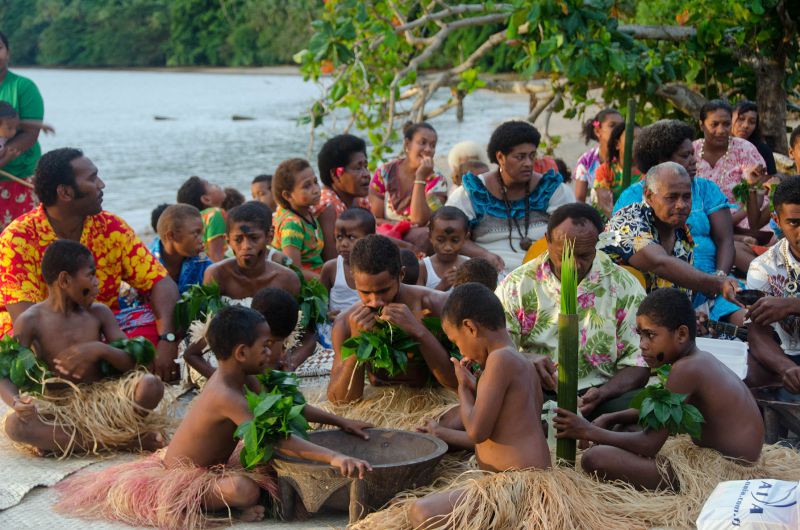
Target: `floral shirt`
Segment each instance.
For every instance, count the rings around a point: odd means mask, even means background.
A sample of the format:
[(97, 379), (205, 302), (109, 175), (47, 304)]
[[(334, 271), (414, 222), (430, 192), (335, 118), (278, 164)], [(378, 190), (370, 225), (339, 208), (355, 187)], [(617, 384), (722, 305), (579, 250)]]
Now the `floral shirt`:
[[(323, 185), (319, 202), (317, 205), (311, 207), (311, 214), (316, 217), (320, 215), (329, 205), (334, 209), (337, 219), (348, 207), (339, 197), (332, 188)], [(357, 207), (369, 210), (370, 208), (369, 202), (367, 197), (357, 197), (355, 207)]]
[(595, 173), (601, 162), (600, 163), (599, 147), (595, 147), (585, 152), (577, 161), (574, 171), (574, 178), (577, 182), (579, 180), (588, 182), (588, 189), (592, 189), (594, 185)]
[[(370, 190), (379, 198), (385, 201), (385, 219), (392, 221), (408, 220), (410, 212), (411, 193), (400, 198), (396, 174), (397, 166), (405, 159), (398, 159), (379, 166), (373, 176), (370, 185)], [(426, 180), (425, 191), (429, 206), (434, 210), (440, 206), (434, 198), (436, 194), (447, 195), (447, 186), (445, 177), (439, 171), (434, 171)]]
[[(603, 188), (611, 190), (613, 196), (613, 200), (616, 201), (624, 190), (623, 185), (623, 165), (617, 162), (604, 163), (599, 166), (595, 173), (595, 179), (593, 189), (599, 189)], [(641, 180), (642, 174), (638, 169), (632, 167), (630, 184), (634, 184)]]
[[(646, 294), (634, 276), (616, 265), (603, 252), (598, 251), (588, 274), (578, 286), (579, 350), (578, 373), (579, 377), (578, 388), (583, 389), (604, 384), (618, 371), (627, 366), (645, 366), (639, 350), (639, 339), (635, 331), (636, 310)], [(496, 292), (505, 309), (507, 326), (514, 341), (521, 352), (547, 355), (557, 362), (558, 340), (557, 324), (560, 308), (560, 280), (552, 273), (548, 251), (516, 269), (501, 283)]]
[[(790, 250), (788, 240), (784, 238), (777, 244), (771, 247), (763, 254), (752, 261), (748, 270), (746, 285), (748, 289), (756, 289), (765, 292), (768, 296), (779, 297), (789, 296), (786, 284), (793, 280), (800, 284), (800, 262), (794, 256)], [(773, 327), (780, 338), (782, 347), (787, 355), (800, 356), (800, 316), (792, 315), (782, 321), (774, 323)], [(793, 296), (800, 296), (800, 291), (796, 290)]]
[[(115, 215), (105, 211), (85, 219), (80, 242), (92, 252), (96, 265), (99, 290), (96, 301), (107, 305), (113, 310), (117, 310), (121, 282), (126, 282), (141, 293), (148, 293), (156, 283), (167, 276), (167, 271), (150, 252), (127, 223)], [(40, 265), (45, 250), (57, 238), (42, 205), (16, 219), (5, 229), (0, 238), (0, 334), (12, 332), (11, 316), (4, 310), (6, 306), (21, 302), (42, 302), (48, 295), (48, 290), (41, 273)]]
[(321, 226), (316, 220), (312, 225), (288, 209), (278, 204), (273, 220), (274, 234), (272, 245), (276, 250), (283, 250), (287, 245), (299, 249), (301, 256), (301, 267), (318, 273), (323, 265), (322, 251), (324, 244)]
[[(659, 232), (655, 225), (655, 214), (653, 210), (646, 202), (642, 201), (625, 207), (613, 214), (600, 238), (598, 249), (603, 250), (612, 260), (621, 265), (627, 265), (631, 256), (651, 244), (660, 244)], [(692, 265), (693, 250), (694, 244), (688, 226), (675, 229), (676, 238), (672, 253), (675, 257)], [(678, 287), (671, 282), (650, 272), (641, 271), (646, 281), (646, 289), (648, 293), (658, 288), (671, 287)]]

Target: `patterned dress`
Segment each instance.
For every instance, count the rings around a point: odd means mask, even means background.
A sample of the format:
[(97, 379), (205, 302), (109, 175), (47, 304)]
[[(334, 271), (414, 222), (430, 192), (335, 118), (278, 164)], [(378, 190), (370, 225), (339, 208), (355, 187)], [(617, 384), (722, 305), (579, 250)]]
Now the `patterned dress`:
[[(329, 206), (334, 209), (337, 219), (349, 207), (339, 197), (331, 187), (323, 186), (318, 204), (311, 207), (310, 211), (313, 216), (317, 217)], [(369, 201), (367, 197), (358, 197), (354, 206), (368, 210), (370, 209)]]
[[(411, 200), (411, 193), (400, 197), (396, 173), (399, 165), (405, 159), (398, 159), (379, 166), (373, 176), (370, 185), (370, 190), (379, 198), (385, 201), (385, 219), (392, 222), (408, 220), (411, 212), (410, 206)], [(425, 191), (429, 206), (434, 210), (441, 206), (435, 196), (437, 194), (447, 195), (447, 187), (445, 178), (439, 171), (435, 171), (424, 180), (426, 180)]]
[[(639, 350), (639, 339), (635, 332), (635, 314), (646, 293), (634, 276), (616, 265), (603, 252), (597, 251), (590, 271), (578, 286), (579, 349), (578, 386), (579, 390), (604, 384), (617, 372), (626, 366), (645, 366)], [(560, 280), (552, 273), (548, 251), (516, 269), (501, 283), (496, 292), (505, 309), (507, 326), (515, 343), (521, 352), (546, 355), (557, 361), (558, 339), (557, 321), (560, 309)]]
[(274, 236), (272, 246), (276, 249), (282, 251), (285, 247), (290, 246), (299, 249), (301, 256), (301, 267), (318, 273), (323, 265), (322, 251), (324, 243), (321, 225), (315, 221), (313, 225), (309, 223), (291, 211), (279, 205), (273, 218)]

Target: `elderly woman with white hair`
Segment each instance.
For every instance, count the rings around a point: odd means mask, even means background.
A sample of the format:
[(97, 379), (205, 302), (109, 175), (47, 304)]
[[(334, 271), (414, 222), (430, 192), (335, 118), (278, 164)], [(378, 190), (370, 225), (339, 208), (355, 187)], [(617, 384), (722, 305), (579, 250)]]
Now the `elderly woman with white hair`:
[[(457, 187), (461, 186), (462, 176), (468, 172), (475, 174), (481, 174), (489, 171), (489, 162), (484, 148), (474, 141), (463, 141), (454, 145), (448, 153), (447, 159), (452, 175), (452, 182), (453, 186), (450, 187), (450, 192), (454, 191)], [(479, 165), (483, 165), (485, 169), (481, 170)]]

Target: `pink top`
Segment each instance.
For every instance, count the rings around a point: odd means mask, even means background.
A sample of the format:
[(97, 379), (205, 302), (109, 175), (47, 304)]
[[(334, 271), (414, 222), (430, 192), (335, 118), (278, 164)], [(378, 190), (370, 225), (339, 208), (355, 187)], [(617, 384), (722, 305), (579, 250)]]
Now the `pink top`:
[[(378, 167), (371, 180), (370, 189), (376, 196), (385, 201), (385, 218), (390, 221), (408, 220), (410, 212), (411, 193), (403, 197), (399, 196), (398, 184), (396, 174), (397, 166), (405, 159), (401, 158), (384, 164)], [(435, 171), (426, 178), (425, 192), (427, 197), (437, 193), (445, 195), (447, 191), (446, 181), (441, 173)], [(432, 206), (432, 210), (437, 209)]]
[[(348, 207), (339, 197), (332, 188), (323, 185), (319, 202), (317, 205), (311, 207), (310, 211), (313, 216), (317, 217), (329, 206), (333, 207), (337, 219)], [(355, 199), (355, 207), (357, 207), (369, 210), (370, 209), (369, 202), (367, 197), (360, 197)]]

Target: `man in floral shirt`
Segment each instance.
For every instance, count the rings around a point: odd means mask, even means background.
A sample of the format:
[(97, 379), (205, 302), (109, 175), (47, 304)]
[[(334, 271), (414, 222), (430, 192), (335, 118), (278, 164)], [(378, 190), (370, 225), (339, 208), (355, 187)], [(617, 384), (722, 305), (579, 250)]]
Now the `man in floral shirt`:
[(560, 207), (550, 216), (547, 231), (548, 250), (537, 258), (513, 271), (498, 288), (497, 294), (504, 306), (509, 330), (518, 348), (532, 358), (542, 379), (543, 389), (555, 392), (557, 387), (554, 362), (557, 356), (558, 335), (557, 322), (560, 306), (560, 276), (561, 258), (565, 240), (573, 240), (579, 282), (578, 289), (579, 344), (578, 387), (582, 394), (580, 408), (583, 415), (592, 418), (604, 413), (627, 408), (629, 401), (648, 380), (649, 371), (641, 357), (635, 323), (636, 310), (646, 293), (634, 276), (613, 263), (604, 253), (595, 249), (603, 224), (598, 212), (584, 203), (573, 203)]

